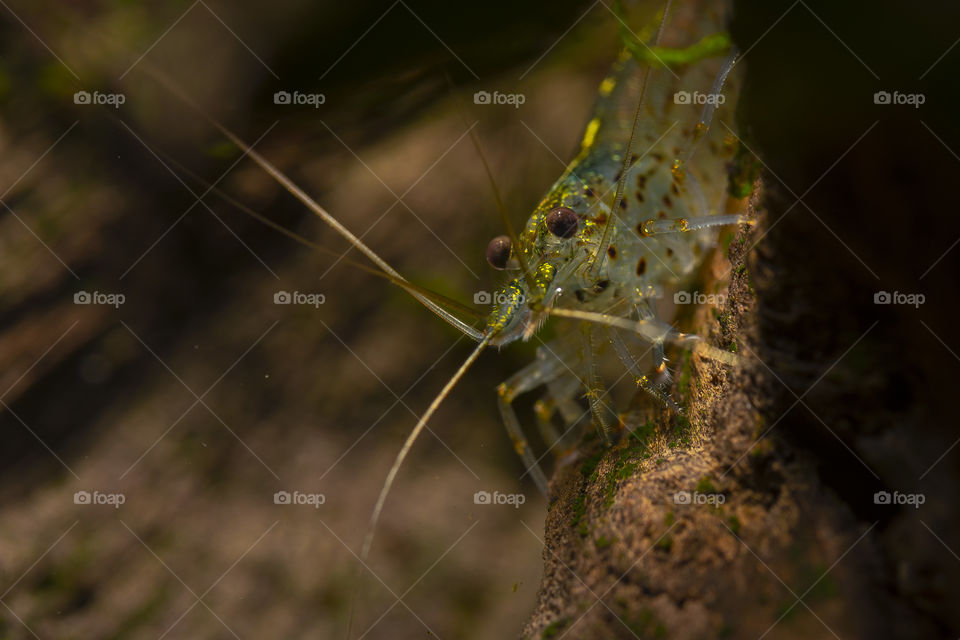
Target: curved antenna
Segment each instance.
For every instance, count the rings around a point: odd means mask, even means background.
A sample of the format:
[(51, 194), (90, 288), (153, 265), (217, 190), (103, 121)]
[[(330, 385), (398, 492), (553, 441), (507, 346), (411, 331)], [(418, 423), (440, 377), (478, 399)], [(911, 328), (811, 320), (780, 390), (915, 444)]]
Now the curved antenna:
[[(598, 278), (607, 253), (606, 248), (609, 242), (614, 218), (623, 198), (628, 170), (630, 166), (633, 146), (637, 135), (652, 68), (652, 64), (648, 63), (644, 71), (642, 82), (641, 94), (635, 112), (631, 133), (624, 152), (623, 161), (610, 215), (605, 223), (602, 237), (596, 252), (591, 258), (591, 265), (588, 270), (592, 277)], [(660, 44), (672, 0), (667, 0), (654, 41), (654, 47)]]
[(329, 249), (290, 230), (240, 202), (219, 188), (209, 183), (163, 150), (154, 148), (157, 153), (189, 177), (225, 202), (258, 221), (297, 242), (320, 253), (341, 259), (342, 263), (393, 283), (412, 294), (417, 293), (447, 307), (469, 316), (476, 320), (483, 318), (484, 314), (442, 294), (402, 279), (342, 256), (340, 252)]
[(428, 407), (408, 436), (389, 471), (378, 497), (370, 519), (361, 549), (359, 560), (358, 573), (351, 599), (350, 611), (348, 620), (347, 639), (351, 634), (354, 610), (354, 606), (359, 588), (360, 577), (359, 572), (366, 564), (372, 545), (376, 529), (387, 497), (393, 485), (398, 472), (413, 445), (439, 406), (478, 358), (482, 351), (490, 342), (495, 334), (491, 332), (483, 337), (478, 345), (444, 386)]
[[(146, 63), (142, 63), (140, 67), (145, 69), (153, 77), (175, 95), (196, 111), (239, 148), (263, 170), (308, 208), (313, 213), (319, 217), (361, 252), (384, 272), (401, 281), (408, 282), (383, 259), (315, 201), (282, 172), (231, 131), (207, 113), (164, 74)], [(448, 312), (427, 297), (419, 293), (410, 292), (412, 296), (446, 322), (474, 340), (482, 341), (484, 334)]]
[[(519, 237), (514, 228), (489, 164), (484, 153), (475, 129), (471, 126), (468, 130), (470, 139), (484, 168), (485, 174), (494, 196), (496, 203), (498, 214), (511, 242), (514, 254), (518, 259), (524, 278), (529, 286), (533, 289), (533, 275), (525, 256), (520, 249)], [(462, 117), (466, 110), (462, 102), (457, 94), (449, 73), (444, 70), (444, 76), (458, 106), (461, 117), (466, 125), (466, 119)]]
[(533, 287), (533, 277), (525, 256), (520, 247), (519, 238), (513, 226), (486, 158), (483, 152), (475, 130), (471, 127), (470, 132), (471, 140), (479, 156), (495, 198), (499, 215), (514, 249), (513, 253), (517, 258), (528, 286)]

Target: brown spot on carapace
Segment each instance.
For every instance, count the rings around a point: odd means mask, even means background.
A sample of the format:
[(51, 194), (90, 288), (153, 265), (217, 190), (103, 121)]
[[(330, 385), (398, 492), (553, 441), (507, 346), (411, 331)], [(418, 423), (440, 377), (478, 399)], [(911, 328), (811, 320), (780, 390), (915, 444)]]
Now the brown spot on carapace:
[(646, 261), (645, 257), (641, 257), (637, 264), (636, 271), (637, 275), (643, 276), (645, 272), (646, 268)]
[(679, 196), (680, 195), (680, 191), (678, 186), (676, 182), (671, 183), (671, 190), (674, 194), (675, 195)]
[(608, 255), (611, 259), (615, 259), (617, 256), (617, 252), (616, 248), (612, 245), (610, 245), (607, 251)]
[(659, 211), (657, 215), (658, 219), (663, 219), (667, 218), (667, 215), (663, 210)]
[(605, 224), (607, 221), (607, 215), (604, 211), (596, 216), (593, 220), (596, 224), (601, 225)]
[(662, 200), (664, 204), (667, 208), (672, 208), (673, 206), (673, 202), (669, 195), (664, 195), (662, 199)]
[(640, 189), (646, 188), (645, 187), (647, 179), (647, 176), (642, 174), (637, 176), (637, 184)]
[(644, 197), (642, 191), (638, 190), (637, 190), (635, 194), (635, 195), (639, 204), (644, 202)]
[(674, 252), (671, 248), (667, 248), (666, 250), (666, 254), (668, 258), (673, 256)]
[(626, 199), (622, 197), (621, 198), (619, 202), (619, 208), (625, 210), (627, 209), (627, 206)]
[(589, 187), (584, 187), (584, 192), (586, 196), (591, 198), (595, 197), (595, 192)]

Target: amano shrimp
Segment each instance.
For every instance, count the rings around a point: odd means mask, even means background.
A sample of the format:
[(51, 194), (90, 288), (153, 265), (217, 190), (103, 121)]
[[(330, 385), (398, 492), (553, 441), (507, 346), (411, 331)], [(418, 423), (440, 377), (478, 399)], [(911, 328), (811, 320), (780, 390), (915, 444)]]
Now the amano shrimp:
[[(645, 73), (638, 61), (625, 52), (601, 84), (597, 107), (587, 126), (579, 153), (541, 201), (514, 242), (507, 235), (493, 239), (487, 249), (488, 260), (494, 268), (522, 271), (499, 291), (485, 330), (492, 345), (501, 346), (518, 339), (529, 340), (549, 316), (566, 317), (600, 325), (607, 340), (642, 391), (678, 411), (670, 395), (663, 347), (665, 342), (694, 343), (698, 337), (679, 333), (656, 316), (656, 304), (670, 286), (683, 282), (716, 239), (711, 227), (746, 221), (740, 214), (721, 214), (726, 203), (727, 169), (735, 148), (723, 127), (710, 127), (712, 119), (731, 111), (734, 100), (722, 91), (737, 57), (732, 51), (723, 59), (706, 60), (680, 68), (656, 67)], [(541, 491), (546, 494), (547, 482), (532, 453), (510, 403), (520, 394), (544, 385), (549, 391), (537, 405), (538, 421), (548, 445), (558, 438), (549, 421), (559, 412), (568, 428), (583, 415), (574, 398), (586, 394), (594, 422), (606, 444), (611, 443), (610, 411), (601, 400), (605, 390), (590, 356), (595, 349), (591, 329), (581, 337), (574, 333), (538, 348), (538, 359), (498, 387), (500, 411), (514, 445)], [(643, 370), (616, 328), (629, 330), (647, 340), (653, 354), (650, 370)], [(730, 355), (700, 344), (717, 359), (730, 362)], [(717, 24), (709, 16), (699, 21)]]
[[(736, 150), (723, 128), (711, 124), (733, 110), (735, 102), (729, 75), (737, 60), (734, 50), (704, 52), (703, 42), (683, 42), (681, 35), (718, 33), (723, 18), (693, 2), (671, 17), (669, 1), (652, 42), (622, 54), (601, 84), (596, 107), (583, 135), (580, 152), (548, 191), (518, 233), (501, 210), (508, 234), (492, 239), (485, 254), (492, 267), (511, 273), (486, 317), (440, 295), (411, 283), (277, 168), (218, 122), (212, 123), (273, 178), (376, 265), (377, 274), (399, 286), (452, 326), (479, 344), (439, 392), (409, 434), (388, 473), (373, 510), (360, 555), (361, 564), (366, 562), (383, 506), (403, 462), (435, 411), (487, 347), (502, 347), (518, 340), (539, 339), (538, 331), (552, 316), (570, 326), (549, 343), (541, 342), (536, 360), (497, 386), (498, 407), (512, 442), (541, 493), (548, 494), (548, 481), (528, 443), (511, 403), (518, 395), (546, 386), (546, 395), (537, 403), (538, 425), (548, 445), (561, 438), (551, 423), (557, 413), (570, 430), (586, 415), (576, 399), (586, 396), (590, 418), (607, 445), (616, 435), (597, 362), (600, 344), (611, 347), (636, 386), (657, 402), (679, 411), (671, 396), (664, 349), (666, 344), (694, 345), (716, 361), (733, 362), (731, 354), (706, 344), (697, 336), (679, 332), (658, 316), (656, 302), (693, 272), (700, 259), (715, 242), (715, 226), (749, 222), (740, 213), (726, 213), (727, 169)], [(639, 342), (647, 345), (648, 363), (632, 348)], [(665, 28), (668, 20), (684, 25), (675, 32)], [(646, 50), (641, 61), (635, 49)], [(177, 88), (169, 88), (189, 102)]]

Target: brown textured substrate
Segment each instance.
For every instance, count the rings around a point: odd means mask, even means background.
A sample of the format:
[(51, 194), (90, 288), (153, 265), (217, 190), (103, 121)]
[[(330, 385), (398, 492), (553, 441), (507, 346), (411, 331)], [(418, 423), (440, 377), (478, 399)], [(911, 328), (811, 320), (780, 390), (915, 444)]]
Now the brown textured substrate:
[[(952, 603), (960, 586), (960, 532), (956, 510), (960, 471), (954, 380), (960, 371), (955, 276), (960, 270), (960, 251), (949, 250), (960, 234), (960, 221), (954, 213), (958, 142), (955, 121), (957, 55), (944, 55), (956, 38), (949, 27), (958, 17), (888, 7), (742, 0), (732, 27), (733, 38), (748, 52), (740, 131), (765, 164), (759, 219), (742, 252), (739, 237), (729, 246), (733, 269), (727, 306), (718, 318), (698, 318), (716, 346), (735, 344), (745, 366), (729, 372), (695, 355), (688, 386), (690, 430), (677, 429), (676, 418), (661, 417), (647, 443), (629, 440), (562, 471), (554, 480), (539, 604), (523, 633), (529, 637), (626, 638), (933, 638), (958, 636), (960, 616)], [(923, 92), (923, 108), (874, 103), (875, 91)], [(723, 504), (675, 504), (678, 490), (723, 495)], [(879, 292), (925, 295), (921, 305), (875, 303)]]
[[(849, 615), (854, 604), (865, 612), (878, 604), (895, 611), (897, 604), (888, 598), (878, 603), (869, 586), (881, 579), (875, 538), (866, 535), (875, 525), (852, 518), (843, 504), (817, 479), (815, 461), (764, 436), (778, 425), (762, 408), (780, 383), (758, 358), (757, 306), (752, 287), (773, 286), (756, 264), (745, 270), (746, 248), (767, 230), (764, 215), (756, 229), (741, 229), (728, 248), (732, 272), (727, 303), (717, 319), (701, 311), (698, 325), (716, 327), (711, 338), (715, 345), (735, 344), (745, 363), (734, 370), (699, 355), (691, 356), (686, 410), (692, 421), (687, 429), (680, 425), (676, 416), (661, 415), (652, 433), (647, 426), (608, 451), (596, 451), (582, 466), (566, 468), (554, 481), (554, 495), (548, 516), (544, 577), (537, 610), (524, 631), (527, 637), (571, 636), (578, 638), (640, 637), (698, 638), (721, 637), (820, 637), (833, 631), (841, 637), (860, 636), (871, 626), (868, 618)], [(718, 256), (710, 271), (723, 274), (726, 260)]]

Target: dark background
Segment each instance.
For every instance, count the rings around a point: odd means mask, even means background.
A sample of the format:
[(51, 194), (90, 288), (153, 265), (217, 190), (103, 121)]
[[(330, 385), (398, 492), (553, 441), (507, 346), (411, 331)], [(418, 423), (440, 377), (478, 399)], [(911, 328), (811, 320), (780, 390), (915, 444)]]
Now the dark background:
[[(359, 234), (387, 211), (365, 239), (405, 276), (466, 301), (497, 283), (482, 257), (488, 239), (502, 232), (478, 158), (463, 133), (474, 122), (515, 222), (522, 221), (574, 153), (598, 83), (617, 52), (616, 25), (605, 7), (582, 2), (449, 4), (411, 1), (404, 4), (12, 2), (0, 10), (0, 194), (0, 393), (3, 400), (0, 499), (0, 636), (13, 637), (221, 637), (330, 637), (343, 633), (350, 580), (366, 519), (393, 455), (415, 420), (393, 393), (418, 415), (468, 352), (467, 342), (388, 284), (302, 248), (208, 194), (202, 204), (161, 163), (161, 158), (199, 195), (205, 189), (165, 158), (166, 153), (210, 183), (240, 157), (215, 131), (146, 73), (147, 64), (163, 70), (206, 110), (252, 142), (268, 131), (256, 147)], [(955, 515), (960, 458), (954, 397), (960, 342), (954, 334), (960, 229), (955, 194), (959, 167), (957, 7), (940, 4), (737, 2), (731, 30), (747, 68), (738, 133), (762, 159), (765, 222), (748, 264), (757, 289), (757, 354), (767, 366), (748, 391), (773, 432), (776, 454), (751, 460), (756, 487), (790, 485), (774, 472), (785, 461), (809, 464), (803, 483), (817, 486), (834, 531), (857, 532), (877, 523), (854, 558), (860, 580), (842, 605), (867, 635), (951, 637), (960, 627), (950, 601), (960, 577), (960, 533)], [(436, 433), (420, 441), (386, 510), (370, 567), (425, 623), (397, 604), (366, 637), (410, 637), (430, 629), (441, 637), (512, 637), (533, 607), (540, 578), (544, 507), (504, 437), (494, 407), (494, 386), (530, 360), (532, 349), (521, 346), (485, 355), (435, 419)], [(245, 204), (333, 250), (347, 246), (247, 161), (240, 161), (219, 184)], [(396, 599), (368, 573), (356, 625), (364, 632)], [(523, 492), (528, 502), (518, 511), (474, 506), (474, 491)], [(478, 89), (525, 93), (523, 108), (474, 106), (470, 95)], [(323, 492), (328, 502), (319, 510), (273, 504), (275, 490)], [(871, 498), (879, 490), (925, 494), (923, 509), (881, 508)], [(118, 109), (73, 104), (74, 91), (122, 92), (128, 100)], [(325, 293), (320, 309), (272, 305), (277, 290)], [(277, 90), (325, 93), (320, 109), (274, 105)], [(78, 489), (126, 495), (121, 509), (73, 504)], [(124, 293), (122, 308), (72, 304), (76, 290)], [(876, 291), (925, 294), (921, 308), (874, 305)], [(873, 104), (880, 90), (925, 94), (922, 108)], [(786, 623), (769, 637), (802, 637)]]
[[(297, 245), (209, 194), (203, 204), (160, 163), (164, 162), (199, 196), (203, 191), (168, 156), (213, 183), (240, 157), (214, 129), (149, 76), (147, 65), (162, 70), (212, 114), (252, 143), (272, 126), (257, 148), (359, 234), (404, 275), (465, 301), (498, 283), (483, 259), (486, 242), (500, 230), (490, 189), (465, 132), (473, 122), (516, 222), (524, 218), (575, 151), (596, 88), (618, 48), (609, 12), (593, 11), (522, 80), (518, 79), (585, 12), (582, 2), (523, 7), (501, 1), (454, 9), (448, 3), (217, 3), (29, 2), (1, 7), (0, 134), (3, 202), (0, 260), (0, 391), (3, 395), (0, 572), (0, 637), (160, 637), (225, 637), (331, 637), (344, 633), (350, 584), (363, 531), (390, 462), (417, 416), (469, 352), (469, 343), (390, 284), (349, 267)], [(531, 358), (530, 348), (487, 354), (435, 419), (435, 432), (419, 443), (388, 505), (369, 566), (407, 605), (441, 637), (502, 637), (517, 632), (532, 606), (539, 578), (543, 501), (527, 481), (496, 416), (494, 387)], [(242, 160), (219, 183), (231, 196), (340, 254), (348, 247), (252, 164)], [(386, 588), (367, 573), (354, 634), (366, 631), (395, 601)], [(396, 604), (366, 637), (394, 637), (426, 632), (416, 617)], [(472, 94), (479, 89), (526, 93), (524, 110), (473, 105)], [(477, 490), (525, 494), (523, 509), (478, 507), (472, 500)], [(324, 493), (322, 509), (274, 505), (275, 490)], [(122, 92), (127, 100), (119, 109), (74, 104), (74, 91)], [(273, 305), (273, 295), (280, 290), (324, 293), (322, 308)], [(277, 90), (325, 93), (321, 109), (273, 104)], [(78, 489), (126, 495), (121, 509), (73, 504)], [(123, 293), (121, 308), (74, 305), (79, 290)], [(182, 615), (228, 569), (203, 602)]]

